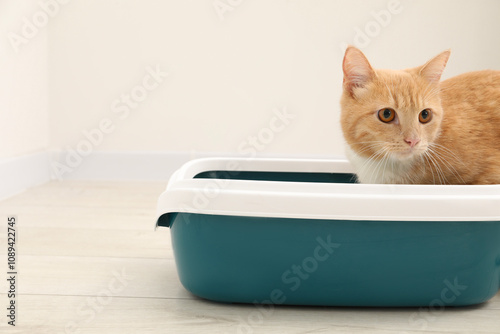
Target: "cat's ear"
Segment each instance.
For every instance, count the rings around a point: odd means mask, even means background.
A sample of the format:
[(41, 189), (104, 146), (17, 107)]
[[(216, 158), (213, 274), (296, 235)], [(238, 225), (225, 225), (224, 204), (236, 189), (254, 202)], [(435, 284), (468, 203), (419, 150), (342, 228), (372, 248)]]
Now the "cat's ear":
[(365, 56), (360, 50), (352, 46), (350, 46), (346, 49), (343, 61), (344, 84), (344, 88), (352, 95), (354, 95), (354, 88), (360, 88), (364, 87), (375, 77), (375, 73), (370, 64)]
[(429, 81), (433, 83), (437, 83), (439, 82), (450, 55), (450, 50), (446, 50), (433, 58), (420, 68), (419, 73), (422, 77), (426, 78)]

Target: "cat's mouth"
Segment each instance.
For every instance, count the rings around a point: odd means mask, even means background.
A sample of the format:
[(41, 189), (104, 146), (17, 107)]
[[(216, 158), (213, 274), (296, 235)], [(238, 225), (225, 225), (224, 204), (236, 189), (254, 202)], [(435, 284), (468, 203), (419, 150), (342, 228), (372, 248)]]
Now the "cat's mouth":
[(412, 159), (420, 156), (425, 153), (427, 147), (422, 146), (418, 145), (420, 146), (402, 148), (396, 149), (392, 152), (393, 156), (403, 160)]

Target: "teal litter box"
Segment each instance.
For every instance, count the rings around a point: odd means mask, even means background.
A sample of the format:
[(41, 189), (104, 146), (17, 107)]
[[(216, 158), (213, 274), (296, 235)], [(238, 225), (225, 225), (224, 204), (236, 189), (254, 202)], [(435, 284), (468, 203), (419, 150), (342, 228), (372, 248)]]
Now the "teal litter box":
[(460, 306), (485, 302), (498, 292), (500, 284), (500, 186), (386, 185), (357, 184), (348, 161), (340, 160), (235, 159), (218, 158), (191, 161), (175, 172), (158, 201), (157, 226), (170, 227), (174, 254), (180, 281), (186, 289), (199, 297), (219, 302), (337, 306)]

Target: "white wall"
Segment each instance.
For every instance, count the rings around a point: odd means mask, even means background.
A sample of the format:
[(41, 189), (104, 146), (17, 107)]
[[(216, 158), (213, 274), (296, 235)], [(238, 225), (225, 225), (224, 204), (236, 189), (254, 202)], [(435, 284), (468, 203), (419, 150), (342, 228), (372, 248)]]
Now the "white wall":
[[(48, 146), (49, 140), (48, 123), (49, 119), (48, 110), (48, 68), (47, 55), (48, 49), (46, 29), (27, 30), (29, 38), (23, 38), (22, 33), (25, 18), (31, 20), (38, 9), (37, 1), (27, 0), (23, 1), (0, 1), (0, 159), (17, 157), (45, 150)], [(15, 35), (22, 38), (12, 37)]]
[[(498, 42), (500, 1), (490, 0), (401, 1), (399, 5), (387, 0), (332, 1), (328, 0), (273, 0), (231, 1), (235, 6), (220, 17), (214, 7), (214, 3), (229, 3), (228, 0), (194, 0), (190, 1), (164, 0), (79, 1), (75, 0), (65, 6), (49, 26), (50, 66), (51, 148), (76, 149), (86, 138), (81, 131), (91, 131), (94, 135), (93, 151), (158, 151), (229, 152), (248, 151), (252, 144), (264, 153), (280, 155), (312, 155), (327, 156), (344, 153), (338, 118), (342, 77), (341, 66), (343, 45), (347, 43), (361, 46), (376, 68), (402, 68), (417, 66), (444, 49), (452, 48), (452, 57), (444, 77), (467, 71), (488, 68), (500, 69), (500, 46)], [(142, 81), (147, 73), (146, 68), (158, 66), (170, 75), (123, 119), (113, 112), (111, 104), (123, 94), (130, 94)], [(274, 134), (262, 129), (269, 127), (273, 117), (273, 109), (284, 107), (296, 117), (283, 128), (277, 121)], [(377, 24), (373, 12), (392, 9), (394, 13)], [(100, 136), (95, 130), (103, 118), (108, 118), (108, 132)], [(248, 138), (260, 133), (264, 142), (251, 143)], [(372, 37), (362, 39), (357, 31), (366, 29)], [(141, 88), (136, 88), (135, 94), (141, 93)]]
[[(500, 2), (493, 0), (401, 1), (399, 6), (388, 0), (360, 0), (356, 1), (306, 0), (194, 0), (188, 1), (166, 0), (32, 0), (26, 1), (0, 1), (0, 134), (0, 157), (18, 156), (46, 149), (78, 149), (96, 152), (164, 151), (187, 152), (194, 155), (213, 152), (250, 154), (253, 149), (269, 155), (326, 156), (343, 154), (343, 143), (338, 122), (342, 51), (345, 44), (356, 44), (363, 49), (376, 67), (404, 68), (420, 64), (443, 49), (451, 48), (453, 52), (445, 77), (467, 71), (486, 68), (500, 69), (500, 45), (498, 41)], [(47, 12), (47, 22), (40, 22), (36, 33), (15, 52), (8, 38), (8, 32), (22, 34), (26, 19), (33, 24), (36, 16), (43, 19), (42, 6)], [(125, 95), (144, 93), (148, 94), (133, 110), (120, 101)], [(148, 72), (157, 68), (170, 74), (158, 85), (147, 77)], [(275, 114), (274, 108), (285, 109), (295, 117), (284, 125)], [(219, 15), (213, 4), (225, 4), (231, 9)], [(141, 88), (144, 80), (151, 92)], [(389, 10), (394, 10), (390, 17), (382, 16)], [(368, 31), (363, 38), (358, 31)]]

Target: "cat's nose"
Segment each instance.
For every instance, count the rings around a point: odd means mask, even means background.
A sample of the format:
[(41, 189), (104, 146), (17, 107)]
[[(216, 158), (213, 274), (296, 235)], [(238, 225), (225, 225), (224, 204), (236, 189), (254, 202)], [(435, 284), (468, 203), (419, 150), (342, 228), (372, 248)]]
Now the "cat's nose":
[(407, 138), (409, 139), (405, 139), (405, 142), (412, 148), (417, 145), (420, 141), (420, 139), (418, 138)]

